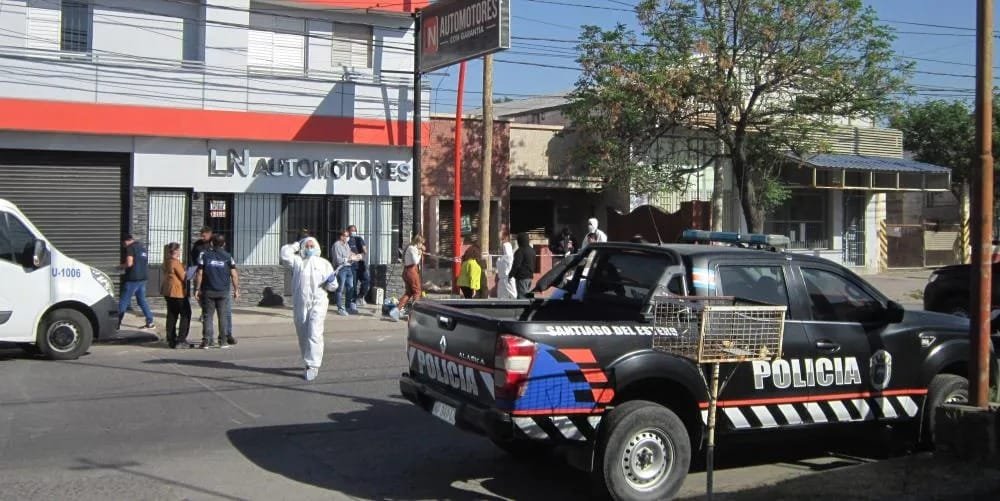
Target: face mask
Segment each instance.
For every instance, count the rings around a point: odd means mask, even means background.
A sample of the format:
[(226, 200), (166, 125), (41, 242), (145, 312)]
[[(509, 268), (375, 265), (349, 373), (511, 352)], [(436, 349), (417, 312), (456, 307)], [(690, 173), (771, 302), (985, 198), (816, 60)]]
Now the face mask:
[(593, 225), (588, 225), (587, 228), (588, 228), (588, 232), (593, 233), (596, 229), (597, 228)]
[(305, 249), (305, 255), (308, 257), (314, 257), (318, 255), (319, 253), (319, 249), (314, 247), (313, 248), (309, 248)]

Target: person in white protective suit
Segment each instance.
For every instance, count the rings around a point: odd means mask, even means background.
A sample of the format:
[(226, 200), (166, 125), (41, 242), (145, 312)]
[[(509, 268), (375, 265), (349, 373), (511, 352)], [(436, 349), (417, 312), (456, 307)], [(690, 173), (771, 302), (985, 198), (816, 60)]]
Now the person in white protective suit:
[(517, 297), (515, 282), (513, 278), (508, 278), (513, 264), (513, 249), (512, 245), (509, 241), (502, 244), (502, 250), (503, 254), (497, 259), (497, 278), (496, 276), (498, 298), (503, 299), (513, 299)]
[(304, 377), (308, 381), (315, 379), (322, 364), (324, 348), (324, 324), (329, 304), (327, 292), (336, 289), (336, 277), (334, 268), (329, 261), (321, 257), (321, 247), (314, 237), (307, 237), (300, 241), (283, 246), (280, 251), (280, 259), (283, 265), (288, 266), (292, 271), (293, 308), (294, 322), (304, 363), (306, 367)]

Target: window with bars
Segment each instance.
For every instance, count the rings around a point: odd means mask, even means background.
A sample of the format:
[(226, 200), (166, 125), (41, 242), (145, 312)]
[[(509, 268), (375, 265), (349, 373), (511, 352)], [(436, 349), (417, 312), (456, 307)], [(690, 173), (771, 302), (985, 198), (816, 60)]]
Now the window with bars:
[(233, 256), (238, 265), (262, 266), (279, 264), (279, 251), (281, 244), (280, 216), (282, 206), (281, 195), (273, 194), (237, 194), (234, 198), (234, 209)]
[(251, 70), (272, 73), (303, 73), (305, 68), (306, 48), (306, 38), (305, 19), (301, 19), (253, 12), (250, 16), (250, 27), (248, 35), (248, 66)]
[(394, 258), (395, 252), (402, 244), (400, 228), (402, 219), (402, 199), (398, 197), (356, 197), (328, 196), (295, 196), (284, 196), (283, 205), (283, 242), (292, 242), (304, 228), (317, 238), (325, 256), (329, 253), (332, 245), (339, 237), (340, 233), (352, 224), (357, 226), (359, 234), (365, 239), (368, 246), (369, 264), (390, 264)]
[[(179, 243), (184, 250), (188, 248), (187, 241), (188, 211), (189, 204), (188, 193), (181, 191), (149, 190), (148, 219), (148, 234), (147, 243), (149, 264), (154, 267), (163, 262), (163, 254), (164, 246), (172, 242)], [(181, 253), (186, 257), (186, 251)]]
[(93, 20), (89, 2), (64, 0), (61, 4), (61, 38), (60, 47), (62, 51), (84, 53), (90, 52), (91, 46), (91, 32)]
[(764, 228), (766, 233), (779, 234), (788, 236), (791, 241), (789, 248), (796, 249), (830, 249), (831, 245), (828, 211), (829, 204), (828, 191), (818, 191), (793, 190), (791, 196), (767, 217)]
[(373, 31), (372, 26), (341, 23), (333, 23), (333, 37), (331, 47), (331, 62), (334, 67), (363, 68), (372, 68), (372, 51)]

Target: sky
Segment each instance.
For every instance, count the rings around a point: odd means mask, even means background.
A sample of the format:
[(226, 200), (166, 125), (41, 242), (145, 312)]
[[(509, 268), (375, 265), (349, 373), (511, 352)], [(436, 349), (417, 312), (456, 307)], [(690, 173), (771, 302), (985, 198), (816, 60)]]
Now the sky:
[[(580, 32), (580, 26), (591, 24), (610, 29), (618, 23), (635, 26), (635, 17), (631, 8), (638, 0), (512, 0), (512, 47), (495, 55), (494, 93), (496, 98), (507, 97), (514, 99), (543, 95), (560, 95), (573, 88), (579, 73), (575, 70), (574, 43)], [(864, 4), (872, 7), (883, 22), (896, 30), (895, 51), (916, 64), (910, 83), (917, 89), (911, 100), (942, 99), (971, 101), (974, 94), (976, 0), (864, 0)], [(459, 66), (455, 65), (435, 72), (429, 77), (432, 93), (432, 112), (450, 113), (454, 111), (457, 94)], [(482, 61), (478, 59), (467, 63), (465, 109), (478, 108), (482, 105)], [(1000, 16), (994, 16), (995, 29), (1000, 29)], [(995, 56), (1000, 50), (995, 50), (994, 65), (1000, 58)]]

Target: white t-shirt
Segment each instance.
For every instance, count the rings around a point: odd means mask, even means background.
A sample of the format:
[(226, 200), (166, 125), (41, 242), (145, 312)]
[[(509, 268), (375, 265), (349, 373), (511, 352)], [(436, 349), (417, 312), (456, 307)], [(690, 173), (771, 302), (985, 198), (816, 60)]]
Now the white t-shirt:
[(406, 266), (419, 264), (421, 259), (421, 253), (420, 249), (413, 245), (410, 245), (407, 249), (404, 256), (404, 264)]

